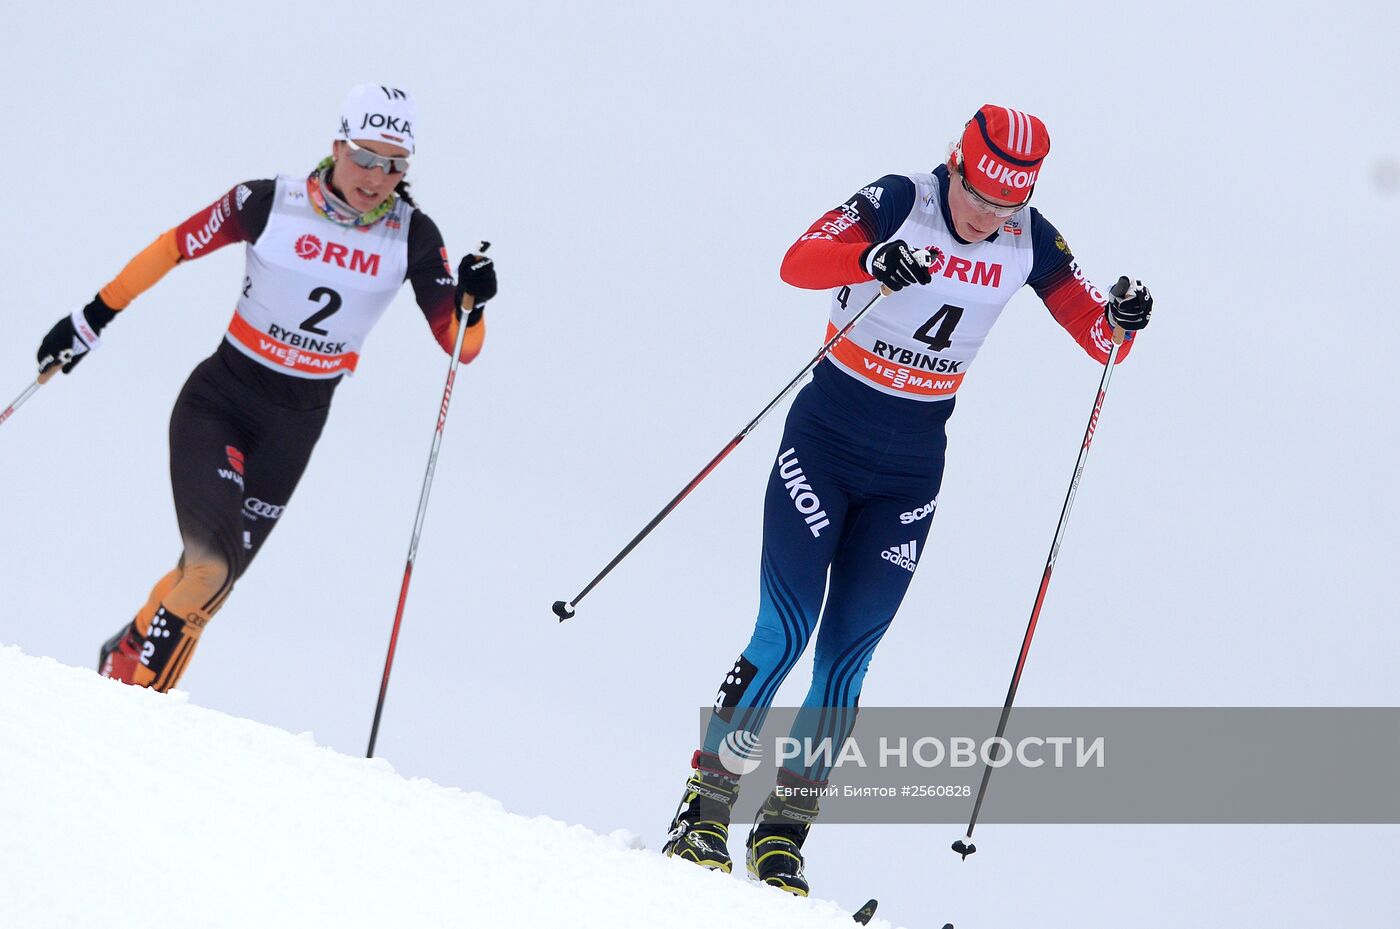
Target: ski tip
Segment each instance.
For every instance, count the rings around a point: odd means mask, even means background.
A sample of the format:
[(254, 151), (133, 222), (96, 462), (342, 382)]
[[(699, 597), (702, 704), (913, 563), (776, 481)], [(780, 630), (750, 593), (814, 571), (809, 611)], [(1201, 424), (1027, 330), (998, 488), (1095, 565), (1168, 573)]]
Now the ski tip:
[(561, 623), (575, 615), (575, 609), (573, 605), (561, 600), (555, 601), (552, 608), (554, 613), (558, 618)]
[(855, 922), (863, 925), (867, 925), (873, 917), (878, 906), (878, 901), (872, 898), (866, 902), (867, 903), (854, 913), (852, 917)]

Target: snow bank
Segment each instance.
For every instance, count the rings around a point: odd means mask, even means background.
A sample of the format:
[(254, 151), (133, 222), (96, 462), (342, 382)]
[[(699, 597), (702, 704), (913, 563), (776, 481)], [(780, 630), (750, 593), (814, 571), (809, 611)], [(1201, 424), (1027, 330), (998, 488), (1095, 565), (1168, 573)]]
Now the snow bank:
[[(552, 820), (514, 816), (487, 797), (399, 776), (387, 762), (342, 756), (301, 736), (192, 705), (180, 693), (162, 695), (100, 679), (94, 673), (0, 648), (0, 927), (150, 926), (213, 927), (544, 927), (852, 927), (851, 916), (831, 903), (799, 900), (777, 891), (668, 860), (623, 832), (602, 836)], [(540, 764), (557, 764), (559, 790), (569, 790), (569, 769), (562, 759), (540, 758)]]

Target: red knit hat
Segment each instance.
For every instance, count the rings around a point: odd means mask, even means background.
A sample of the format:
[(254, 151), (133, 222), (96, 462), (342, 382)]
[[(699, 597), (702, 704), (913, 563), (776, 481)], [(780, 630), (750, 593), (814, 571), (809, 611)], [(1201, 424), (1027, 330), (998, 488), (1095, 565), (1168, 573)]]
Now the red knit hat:
[(1029, 198), (1036, 182), (1041, 164), (1051, 148), (1048, 133), (1043, 122), (1035, 116), (1005, 107), (988, 104), (981, 107), (969, 121), (954, 151), (955, 162), (973, 188), (987, 197), (1016, 203)]

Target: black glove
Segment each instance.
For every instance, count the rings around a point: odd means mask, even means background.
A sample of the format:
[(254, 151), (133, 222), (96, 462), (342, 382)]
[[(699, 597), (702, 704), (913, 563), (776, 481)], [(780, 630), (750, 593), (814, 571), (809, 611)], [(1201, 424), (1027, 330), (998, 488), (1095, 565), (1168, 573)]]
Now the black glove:
[(456, 305), (461, 308), (469, 294), (473, 303), (467, 319), (468, 326), (474, 325), (480, 320), (485, 303), (497, 294), (497, 282), (493, 259), (479, 254), (469, 254), (462, 258), (458, 268), (458, 281), (456, 289)]
[(1153, 298), (1146, 286), (1139, 280), (1130, 281), (1126, 276), (1122, 276), (1110, 291), (1111, 296), (1106, 305), (1106, 315), (1109, 323), (1126, 331), (1137, 331), (1145, 328), (1149, 323), (1153, 302)]
[(904, 240), (894, 240), (872, 246), (864, 257), (865, 268), (875, 279), (893, 291), (898, 291), (909, 285), (930, 283), (931, 271), (918, 259)]
[(105, 305), (99, 296), (85, 307), (59, 320), (49, 331), (43, 339), (36, 355), (40, 375), (59, 365), (64, 374), (71, 372), (87, 353), (100, 345), (99, 333), (115, 315), (115, 311)]

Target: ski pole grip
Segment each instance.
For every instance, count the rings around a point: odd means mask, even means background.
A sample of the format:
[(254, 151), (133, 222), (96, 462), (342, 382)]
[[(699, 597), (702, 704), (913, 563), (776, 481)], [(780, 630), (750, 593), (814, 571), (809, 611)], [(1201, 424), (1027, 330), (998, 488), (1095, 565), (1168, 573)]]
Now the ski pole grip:
[[(484, 255), (490, 247), (491, 243), (486, 240), (480, 240), (476, 254)], [(474, 307), (474, 297), (472, 305), (468, 305), (465, 301), (458, 307), (458, 311), (462, 313), (464, 317), (472, 311)], [(464, 296), (472, 296), (469, 294), (464, 294)]]
[(62, 364), (55, 364), (46, 371), (38, 375), (37, 379), (37, 383), (41, 385), (46, 383), (62, 370)]
[[(1130, 280), (1125, 276), (1121, 276), (1118, 280), (1110, 289), (1110, 295), (1115, 299), (1121, 300), (1127, 293), (1130, 286)], [(1113, 342), (1118, 345), (1122, 345), (1124, 343), (1126, 336), (1125, 330), (1118, 326), (1114, 326), (1111, 336)]]

